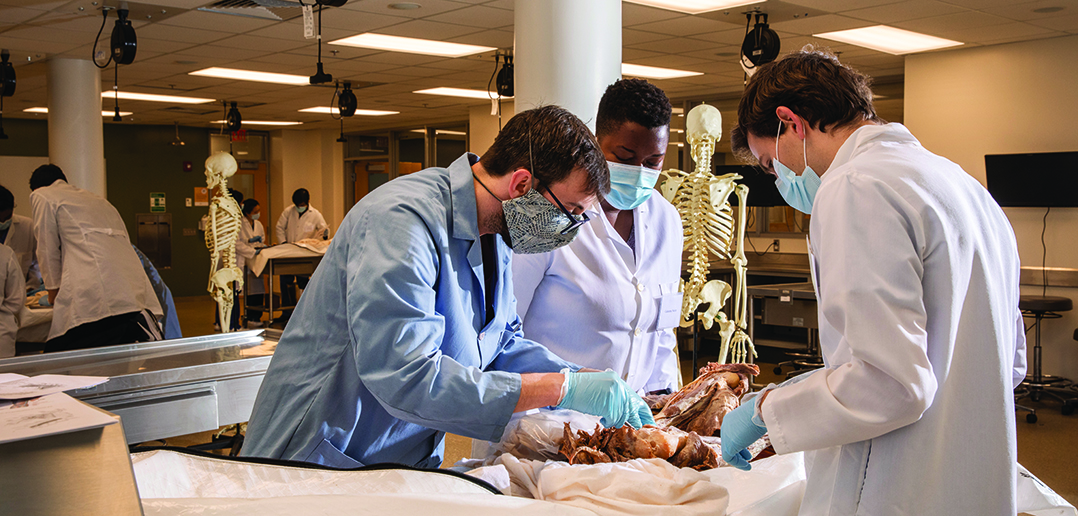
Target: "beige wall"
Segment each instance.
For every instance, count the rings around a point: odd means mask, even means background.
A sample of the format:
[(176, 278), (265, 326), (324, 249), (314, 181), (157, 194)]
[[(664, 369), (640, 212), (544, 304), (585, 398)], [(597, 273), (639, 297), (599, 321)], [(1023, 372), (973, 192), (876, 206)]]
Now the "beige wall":
[(299, 188), (306, 188), (310, 193), (312, 206), (321, 211), (330, 227), (335, 232), (345, 214), (344, 197), (343, 144), (336, 142), (339, 132), (331, 130), (282, 130), (273, 132), (271, 138), (271, 217), (266, 225), (268, 234), (272, 235), (275, 225), (283, 210), (292, 204), (291, 199), (292, 193)]
[[(491, 103), (469, 107), (469, 138), (467, 147), (468, 151), (480, 155), (484, 153), (493, 142), (500, 129), (498, 116), (491, 114)], [(502, 104), (501, 123), (503, 127), (515, 113), (513, 100), (504, 100)]]
[[(1078, 150), (1078, 129), (1073, 122), (1078, 116), (1078, 95), (1074, 94), (1078, 78), (1078, 68), (1070, 64), (1078, 62), (1078, 37), (1060, 38), (909, 56), (906, 60), (905, 81), (905, 123), (927, 149), (954, 161), (985, 184), (984, 154), (1067, 151)], [(1041, 331), (1045, 372), (1078, 378), (1078, 343), (1071, 338), (1078, 323), (1078, 311), (1065, 313), (1063, 319), (1045, 321)], [(1078, 268), (1078, 243), (1074, 237), (1078, 224), (1078, 208), (1060, 208), (1051, 210), (1045, 235), (1047, 267)], [(1040, 266), (1042, 258), (1040, 237), (1045, 210), (1040, 208), (1006, 208), (1006, 212), (1015, 230), (1023, 266)], [(1076, 298), (1076, 289), (1048, 287), (1047, 294)], [(1023, 294), (1041, 294), (1041, 287), (1025, 286)]]

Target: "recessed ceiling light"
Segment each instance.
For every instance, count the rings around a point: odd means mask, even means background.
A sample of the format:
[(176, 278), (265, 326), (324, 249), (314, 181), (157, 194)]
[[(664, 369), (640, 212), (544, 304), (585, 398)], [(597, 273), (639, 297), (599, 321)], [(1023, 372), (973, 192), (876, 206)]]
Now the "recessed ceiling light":
[(675, 107), (673, 108), (672, 109), (672, 113), (677, 114), (682, 114), (684, 113), (684, 109), (683, 108)]
[[(490, 100), (492, 93), (481, 90), (442, 87), (413, 91), (413, 93), (459, 97), (479, 99)], [(502, 97), (504, 99), (513, 97)]]
[(686, 77), (704, 75), (700, 72), (697, 72), (648, 66), (626, 63), (622, 63), (622, 74), (630, 76), (657, 79), (666, 79)]
[[(436, 129), (436, 135), (455, 135), (464, 136), (468, 134), (465, 132), (459, 131)], [(409, 132), (418, 133), (424, 133), (427, 132), (423, 129), (414, 129)]]
[(962, 45), (965, 43), (882, 25), (824, 33), (813, 36), (842, 42), (896, 55), (901, 55)]
[(699, 14), (724, 9), (764, 2), (766, 0), (625, 0), (632, 3), (671, 10), (687, 14)]
[(118, 92), (109, 91), (105, 91), (101, 93), (103, 98), (112, 99), (118, 95), (118, 99), (174, 103), (195, 104), (199, 104), (215, 102), (215, 99), (197, 98), (166, 95), (148, 94), (122, 91)]
[(306, 85), (310, 84), (310, 78), (306, 76), (235, 69), (212, 67), (188, 73), (190, 75), (260, 82), (296, 85)]
[[(320, 106), (297, 110), (300, 112), (330, 114), (339, 114), (339, 108), (327, 106)], [(372, 110), (360, 109), (356, 109), (355, 114), (365, 116), (382, 116), (399, 114), (399, 111)]]
[(398, 2), (394, 3), (391, 3), (387, 5), (388, 8), (398, 10), (413, 10), (418, 9), (422, 7), (420, 4), (411, 2)]
[[(23, 112), (36, 113), (40, 113), (44, 114), (49, 112), (47, 107), (31, 107), (23, 110)], [(114, 116), (116, 112), (102, 110), (102, 116)], [(120, 111), (120, 116), (128, 116), (134, 114), (131, 112)]]
[[(242, 120), (242, 125), (257, 125), (280, 126), (301, 125), (303, 122), (295, 121), (264, 121), (246, 120)], [(224, 124), (227, 122), (223, 120), (218, 120), (209, 123), (216, 124)]]
[(496, 50), (497, 48), (438, 41), (370, 33), (365, 33), (329, 42), (329, 44), (412, 53), (450, 57), (459, 57)]

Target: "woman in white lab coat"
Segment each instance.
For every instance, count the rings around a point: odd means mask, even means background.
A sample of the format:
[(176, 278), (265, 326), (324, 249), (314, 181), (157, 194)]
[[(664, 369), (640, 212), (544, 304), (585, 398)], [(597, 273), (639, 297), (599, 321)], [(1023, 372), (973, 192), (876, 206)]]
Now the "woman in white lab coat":
[[(242, 208), (243, 218), (241, 222), (241, 230), (236, 244), (237, 256), (237, 267), (245, 271), (244, 291), (246, 298), (245, 304), (249, 306), (261, 306), (265, 304), (263, 298), (265, 287), (262, 277), (254, 275), (246, 267), (249, 261), (253, 259), (261, 248), (265, 247), (265, 231), (260, 219), (261, 209), (258, 201), (252, 198), (243, 201)], [(256, 328), (261, 326), (262, 310), (249, 309), (245, 316), (247, 328)]]
[(22, 272), (12, 249), (0, 244), (0, 358), (14, 357), (16, 349), (15, 345), (18, 328), (18, 315), (23, 306), (26, 296)]
[(161, 340), (162, 334), (154, 317), (162, 318), (163, 312), (152, 286), (131, 244), (124, 222), (115, 208), (102, 197), (70, 185), (59, 168), (52, 164), (39, 167), (31, 176), (31, 201), (38, 255), (45, 287), (49, 293), (49, 300), (55, 308), (46, 351), (59, 351), (117, 344)]
[(36, 289), (41, 286), (40, 273), (36, 258), (36, 239), (33, 233), (33, 223), (31, 218), (12, 213), (15, 206), (13, 193), (0, 184), (0, 243), (14, 250), (16, 259), (22, 270), (27, 288)]
[[(514, 289), (525, 336), (542, 344), (562, 358), (590, 368), (614, 370), (634, 391), (646, 393), (676, 390), (680, 384), (675, 332), (681, 305), (679, 285), (683, 242), (681, 221), (675, 208), (653, 189), (663, 163), (668, 142), (671, 106), (664, 92), (642, 79), (622, 79), (608, 87), (599, 105), (595, 123), (598, 140), (610, 168), (612, 191), (585, 212), (592, 221), (581, 227), (573, 243), (549, 253), (515, 255), (513, 261)], [(659, 317), (666, 306), (667, 317)]]
[(803, 50), (759, 68), (746, 87), (731, 140), (735, 152), (750, 153), (775, 180), (788, 204), (811, 215), (810, 264), (819, 304), (820, 341), (826, 367), (750, 398), (723, 419), (723, 457), (733, 464), (748, 469), (739, 451), (766, 431), (778, 453), (805, 451), (808, 478), (801, 515), (1015, 514), (1016, 445), (1013, 389), (1025, 373), (1025, 343), (1019, 307), (1019, 262), (1015, 238), (1005, 215), (983, 187), (957, 165), (924, 149), (904, 126), (879, 121), (873, 109), (867, 78), (841, 65), (833, 55)]

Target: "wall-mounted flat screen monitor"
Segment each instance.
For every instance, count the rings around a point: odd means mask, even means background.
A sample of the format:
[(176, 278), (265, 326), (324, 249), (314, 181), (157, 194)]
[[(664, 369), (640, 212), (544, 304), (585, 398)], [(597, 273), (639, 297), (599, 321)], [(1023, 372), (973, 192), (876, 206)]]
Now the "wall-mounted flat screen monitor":
[(1002, 207), (1078, 207), (1078, 152), (1053, 152), (1051, 153), (1037, 153), (986, 155), (985, 160), (988, 191)]
[[(746, 165), (726, 165), (715, 167), (715, 175), (720, 176), (731, 173), (737, 173), (743, 177), (737, 183), (746, 185), (749, 189), (747, 201), (747, 206), (758, 206), (767, 207), (787, 205), (779, 193), (775, 184), (775, 177), (765, 173), (757, 167)], [(738, 205), (738, 199), (733, 194), (730, 199), (732, 205)]]

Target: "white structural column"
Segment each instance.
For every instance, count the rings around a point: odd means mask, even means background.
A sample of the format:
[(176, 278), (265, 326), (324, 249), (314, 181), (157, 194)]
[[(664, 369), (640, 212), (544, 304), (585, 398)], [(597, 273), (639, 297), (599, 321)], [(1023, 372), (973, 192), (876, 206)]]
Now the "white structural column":
[(103, 131), (101, 85), (100, 71), (90, 60), (57, 58), (49, 60), (47, 81), (48, 87), (48, 128), (50, 161), (62, 169), (72, 185), (105, 196), (106, 192), (106, 180), (103, 147)]
[(517, 113), (542, 105), (557, 104), (567, 109), (582, 119), (594, 130), (594, 120), (599, 102), (607, 86), (621, 77), (621, 0), (515, 0), (515, 44), (514, 57), (515, 79), (515, 107)]

